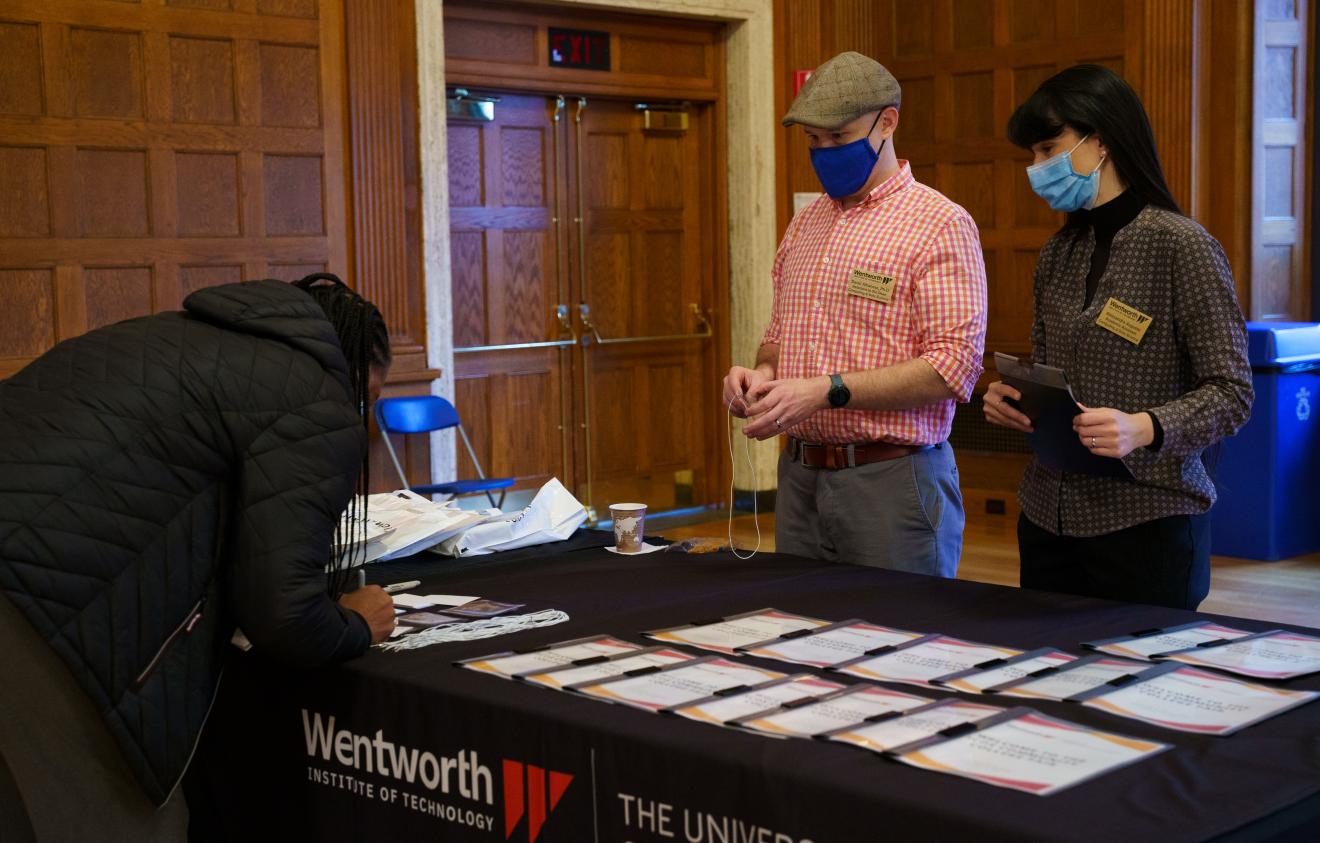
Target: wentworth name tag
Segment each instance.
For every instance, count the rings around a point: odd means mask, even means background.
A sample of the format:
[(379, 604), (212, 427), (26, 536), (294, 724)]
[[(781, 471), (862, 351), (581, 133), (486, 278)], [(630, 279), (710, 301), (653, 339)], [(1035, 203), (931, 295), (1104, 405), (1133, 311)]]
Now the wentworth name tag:
[(846, 289), (848, 294), (865, 298), (886, 304), (891, 301), (896, 280), (891, 276), (870, 272), (860, 269), (852, 269)]
[(1114, 298), (1109, 298), (1095, 324), (1136, 345), (1140, 343), (1152, 322), (1152, 317)]

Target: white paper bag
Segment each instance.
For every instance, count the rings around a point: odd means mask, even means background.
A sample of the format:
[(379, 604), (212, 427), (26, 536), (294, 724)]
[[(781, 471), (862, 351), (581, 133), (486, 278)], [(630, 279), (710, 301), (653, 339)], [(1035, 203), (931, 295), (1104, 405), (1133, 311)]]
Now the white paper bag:
[(434, 548), (435, 552), (453, 556), (470, 556), (531, 546), (568, 539), (587, 518), (586, 509), (562, 484), (557, 478), (552, 478), (539, 491), (529, 506), (521, 512), (470, 527)]
[(391, 526), (392, 530), (366, 545), (364, 562), (383, 561), (407, 556), (432, 547), (498, 512), (475, 512), (461, 510), (447, 502), (437, 503), (406, 489), (390, 493), (373, 495), (368, 498), (368, 507), (371, 517)]

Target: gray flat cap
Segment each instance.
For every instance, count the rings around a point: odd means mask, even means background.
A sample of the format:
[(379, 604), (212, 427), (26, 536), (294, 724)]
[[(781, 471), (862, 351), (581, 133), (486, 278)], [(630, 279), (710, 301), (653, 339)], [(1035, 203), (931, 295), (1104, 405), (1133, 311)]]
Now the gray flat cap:
[(901, 104), (901, 89), (899, 83), (883, 65), (859, 53), (848, 51), (835, 56), (816, 69), (805, 83), (781, 123), (785, 126), (799, 124), (825, 129), (835, 129), (865, 114)]

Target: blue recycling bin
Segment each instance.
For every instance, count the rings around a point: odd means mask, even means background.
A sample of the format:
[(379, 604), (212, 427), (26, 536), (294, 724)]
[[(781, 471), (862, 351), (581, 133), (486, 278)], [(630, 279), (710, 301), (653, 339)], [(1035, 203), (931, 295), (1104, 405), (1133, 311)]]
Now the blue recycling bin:
[(1216, 476), (1220, 496), (1211, 511), (1213, 554), (1271, 561), (1320, 551), (1320, 328), (1320, 323), (1248, 323), (1248, 348), (1255, 388), (1255, 401), (1251, 419), (1237, 435), (1224, 441)]

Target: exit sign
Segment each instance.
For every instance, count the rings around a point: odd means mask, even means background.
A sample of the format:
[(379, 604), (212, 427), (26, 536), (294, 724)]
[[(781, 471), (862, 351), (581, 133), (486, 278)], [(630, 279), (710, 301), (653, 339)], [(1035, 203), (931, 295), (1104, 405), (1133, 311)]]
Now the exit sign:
[(549, 53), (549, 65), (555, 67), (609, 71), (610, 67), (610, 40), (608, 32), (556, 28), (552, 27), (548, 29)]

